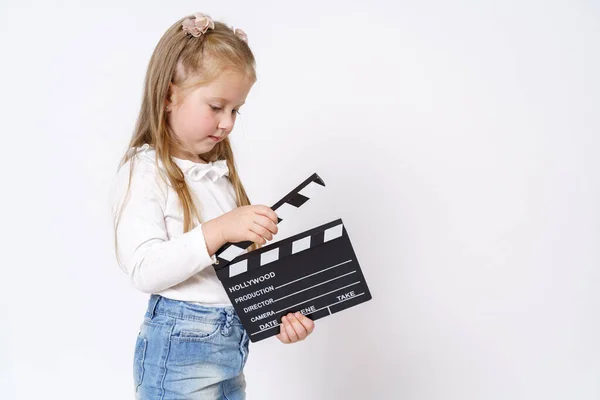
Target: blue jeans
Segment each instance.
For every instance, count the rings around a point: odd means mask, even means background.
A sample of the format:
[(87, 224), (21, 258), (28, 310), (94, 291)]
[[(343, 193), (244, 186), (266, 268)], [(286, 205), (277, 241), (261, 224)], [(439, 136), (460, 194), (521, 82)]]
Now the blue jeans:
[(249, 338), (237, 315), (232, 307), (210, 307), (188, 302), (169, 299), (152, 293), (149, 300), (147, 310), (136, 341), (133, 364), (135, 395), (137, 400), (208, 399), (221, 399), (238, 400), (245, 399), (246, 384), (243, 369), (247, 359)]

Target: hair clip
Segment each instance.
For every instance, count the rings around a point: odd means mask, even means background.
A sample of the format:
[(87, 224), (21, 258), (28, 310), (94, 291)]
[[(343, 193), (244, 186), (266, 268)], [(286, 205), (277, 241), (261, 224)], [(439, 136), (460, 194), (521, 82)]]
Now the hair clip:
[(214, 29), (215, 28), (214, 21), (208, 16), (202, 13), (195, 13), (194, 15), (195, 19), (187, 18), (182, 22), (182, 27), (185, 32), (195, 37), (198, 37), (206, 33), (209, 28)]
[(234, 34), (239, 38), (246, 43), (248, 43), (248, 38), (246, 33), (242, 30), (238, 28), (237, 27), (234, 31)]

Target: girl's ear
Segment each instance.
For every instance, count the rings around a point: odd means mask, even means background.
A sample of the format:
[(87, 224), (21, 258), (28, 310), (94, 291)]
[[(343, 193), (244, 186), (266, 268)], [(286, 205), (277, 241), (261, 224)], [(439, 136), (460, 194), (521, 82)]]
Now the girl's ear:
[(167, 96), (165, 100), (165, 109), (167, 112), (171, 111), (174, 101), (174, 91), (175, 87), (170, 81)]

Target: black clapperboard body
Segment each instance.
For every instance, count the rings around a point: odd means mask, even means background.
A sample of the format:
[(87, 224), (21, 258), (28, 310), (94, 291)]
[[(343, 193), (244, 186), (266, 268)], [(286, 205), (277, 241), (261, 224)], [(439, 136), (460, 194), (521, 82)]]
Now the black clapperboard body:
[[(252, 242), (228, 243), (216, 252), (217, 261), (213, 266), (252, 342), (256, 342), (278, 334), (282, 316), (290, 312), (299, 311), (314, 321), (370, 300), (371, 296), (349, 237), (342, 220), (339, 219), (244, 254)], [(315, 173), (272, 207), (278, 216), (278, 223), (289, 216), (325, 186), (321, 178)]]

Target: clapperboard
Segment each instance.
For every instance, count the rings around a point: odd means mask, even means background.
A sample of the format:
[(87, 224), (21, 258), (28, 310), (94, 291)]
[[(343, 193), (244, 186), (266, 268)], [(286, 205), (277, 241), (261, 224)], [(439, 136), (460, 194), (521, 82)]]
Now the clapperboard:
[[(216, 252), (217, 261), (213, 266), (252, 342), (257, 342), (279, 333), (282, 316), (290, 312), (299, 311), (314, 321), (370, 300), (371, 296), (342, 219), (338, 219), (250, 252), (244, 252), (253, 242), (227, 243)], [(296, 212), (307, 201), (325, 187), (323, 180), (315, 173), (273, 206), (280, 222)]]

